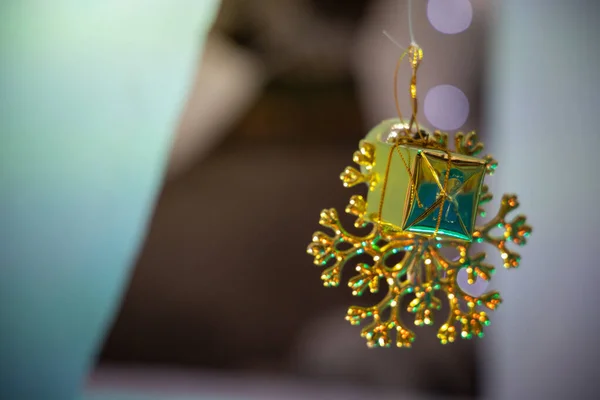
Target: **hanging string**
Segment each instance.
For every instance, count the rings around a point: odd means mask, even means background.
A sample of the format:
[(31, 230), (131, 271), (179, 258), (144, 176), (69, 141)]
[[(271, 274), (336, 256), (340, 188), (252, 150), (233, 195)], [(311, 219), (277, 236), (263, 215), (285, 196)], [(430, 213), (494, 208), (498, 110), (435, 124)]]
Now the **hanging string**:
[(383, 30), (383, 34), (395, 45), (399, 48), (404, 51), (406, 51), (406, 49), (401, 45), (385, 30)]
[(416, 45), (413, 29), (412, 22), (412, 0), (408, 0), (408, 8), (407, 12), (408, 16), (408, 27), (409, 31), (410, 43), (412, 45)]

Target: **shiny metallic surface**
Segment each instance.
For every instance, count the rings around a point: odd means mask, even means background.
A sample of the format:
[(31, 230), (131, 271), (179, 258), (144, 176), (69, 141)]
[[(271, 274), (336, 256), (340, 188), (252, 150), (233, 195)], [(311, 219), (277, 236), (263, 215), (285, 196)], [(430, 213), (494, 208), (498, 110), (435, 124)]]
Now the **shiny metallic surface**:
[[(367, 199), (367, 214), (370, 220), (376, 221), (393, 229), (433, 236), (447, 237), (471, 241), (477, 208), (486, 169), (486, 161), (466, 154), (446, 152), (436, 148), (422, 148), (418, 146), (400, 145), (393, 152), (390, 139), (397, 138), (397, 127), (402, 125), (399, 120), (392, 119), (381, 123), (368, 134), (363, 146), (370, 144), (374, 150), (374, 162), (372, 166), (373, 184)], [(387, 167), (389, 171), (388, 178), (384, 179)], [(379, 205), (385, 195), (380, 213)], [(389, 167), (386, 161), (390, 152)]]
[[(458, 272), (465, 269), (470, 285), (481, 279), (489, 281), (495, 267), (484, 262), (486, 253), (470, 254), (472, 243), (490, 243), (499, 250), (506, 268), (516, 268), (520, 262), (520, 255), (506, 246), (510, 243), (523, 246), (532, 230), (522, 215), (507, 220), (507, 215), (518, 207), (517, 196), (508, 194), (503, 195), (500, 208), (495, 217), (483, 225), (472, 225), (477, 214), (484, 216), (483, 206), (493, 198), (483, 183), (484, 175), (494, 173), (498, 163), (490, 156), (475, 158), (484, 148), (474, 132), (456, 134), (452, 152), (448, 148), (448, 134), (438, 131), (429, 134), (396, 129), (407, 125), (395, 118), (383, 122), (372, 130), (362, 142), (352, 158), (361, 168), (347, 167), (340, 177), (346, 188), (365, 183), (369, 189), (367, 199), (360, 195), (353, 195), (345, 211), (356, 218), (354, 224), (356, 228), (372, 227), (365, 235), (354, 235), (343, 228), (336, 209), (326, 209), (321, 212), (319, 223), (331, 232), (316, 231), (307, 250), (314, 258), (314, 264), (325, 268), (321, 276), (325, 287), (340, 285), (343, 267), (353, 267), (357, 273), (347, 282), (354, 296), (359, 296), (368, 290), (376, 294), (387, 283), (387, 293), (381, 301), (370, 307), (350, 306), (346, 318), (354, 326), (371, 319), (361, 332), (369, 347), (389, 347), (395, 341), (396, 347), (410, 347), (416, 335), (400, 318), (400, 307), (405, 296), (414, 296), (407, 310), (414, 314), (414, 323), (418, 326), (434, 324), (434, 311), (442, 309), (440, 295), (447, 297), (450, 307), (449, 315), (437, 332), (441, 344), (453, 343), (458, 335), (462, 338), (483, 337), (483, 327), (489, 324), (488, 316), (479, 306), (494, 310), (502, 301), (499, 292), (493, 291), (472, 297), (458, 285)], [(442, 253), (444, 247), (458, 249), (459, 257), (455, 261)], [(425, 204), (427, 195), (432, 204), (421, 215), (414, 211)], [(372, 262), (353, 262), (354, 257), (368, 255)], [(468, 221), (457, 230), (461, 216), (466, 216)], [(403, 254), (400, 262), (391, 261), (394, 254)], [(408, 152), (397, 158), (395, 150)], [(459, 200), (459, 193), (464, 194), (469, 201)], [(434, 185), (434, 190), (424, 190), (425, 185)], [(492, 234), (492, 229), (500, 229), (502, 234)], [(452, 207), (443, 207), (446, 202)], [(472, 228), (468, 233), (463, 228)]]

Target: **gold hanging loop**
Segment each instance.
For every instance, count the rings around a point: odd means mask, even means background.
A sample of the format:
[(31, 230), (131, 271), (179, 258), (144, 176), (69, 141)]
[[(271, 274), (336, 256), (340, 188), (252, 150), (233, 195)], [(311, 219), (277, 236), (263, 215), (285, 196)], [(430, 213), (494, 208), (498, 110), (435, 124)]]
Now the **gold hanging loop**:
[(417, 72), (423, 58), (423, 51), (416, 43), (412, 43), (408, 49), (409, 59), (411, 67), (412, 73), (410, 85), (410, 94), (412, 109), (412, 113), (411, 118), (409, 124), (409, 130), (412, 131), (413, 125), (416, 126), (417, 133), (419, 138), (423, 138), (421, 133), (417, 119), (418, 108), (417, 87)]

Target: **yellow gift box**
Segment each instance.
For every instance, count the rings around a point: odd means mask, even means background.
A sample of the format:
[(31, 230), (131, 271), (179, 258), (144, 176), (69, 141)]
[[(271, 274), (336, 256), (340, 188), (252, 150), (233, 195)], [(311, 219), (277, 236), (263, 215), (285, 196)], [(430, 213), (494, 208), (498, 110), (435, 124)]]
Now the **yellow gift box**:
[(447, 237), (471, 242), (481, 192), (486, 169), (486, 161), (478, 158), (449, 152), (435, 147), (416, 145), (409, 141), (403, 145), (396, 142), (406, 127), (398, 118), (384, 121), (370, 131), (364, 141), (374, 146), (374, 164), (368, 172), (363, 165), (363, 174), (369, 172), (373, 175), (374, 179), (367, 196), (367, 218), (389, 229), (429, 236)]

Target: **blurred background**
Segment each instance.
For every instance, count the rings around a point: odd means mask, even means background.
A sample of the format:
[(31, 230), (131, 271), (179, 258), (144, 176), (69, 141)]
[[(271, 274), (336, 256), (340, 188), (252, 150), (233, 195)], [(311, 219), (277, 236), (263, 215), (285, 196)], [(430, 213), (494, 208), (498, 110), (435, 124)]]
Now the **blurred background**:
[[(98, 367), (175, 369), (189, 371), (219, 371), (228, 374), (258, 374), (342, 386), (347, 384), (392, 393), (474, 397), (480, 393), (476, 343), (462, 340), (451, 346), (440, 346), (434, 329), (421, 329), (413, 350), (368, 350), (357, 329), (343, 320), (348, 306), (357, 302), (346, 289), (325, 289), (305, 249), (317, 226), (319, 212), (326, 207), (344, 208), (354, 191), (343, 189), (338, 175), (348, 165), (359, 140), (380, 120), (395, 116), (393, 96), (393, 71), (401, 50), (381, 32), (385, 30), (405, 48), (409, 43), (407, 2), (386, 0), (224, 0), (207, 43), (171, 155), (168, 174), (123, 304), (102, 351)], [(421, 121), (427, 126), (450, 130), (479, 128), (483, 108), (481, 90), (486, 67), (484, 52), (488, 30), (486, 1), (414, 1), (412, 12), (415, 37), (426, 53), (420, 75)], [(408, 91), (409, 67), (404, 65), (400, 73), (402, 108), (409, 114)], [(373, 299), (357, 300), (368, 305)]]
[[(0, 398), (14, 390), (43, 396), (7, 396), (7, 400), (71, 400), (83, 375), (87, 400), (272, 399), (538, 399), (594, 399), (600, 391), (597, 305), (600, 301), (597, 243), (600, 214), (592, 207), (600, 192), (600, 181), (595, 178), (600, 118), (600, 45), (600, 3), (596, 0), (414, 0), (410, 11), (414, 36), (426, 55), (419, 71), (419, 117), (423, 126), (453, 132), (476, 129), (501, 166), (490, 182), (498, 204), (501, 192), (516, 192), (534, 230), (519, 271), (498, 271), (491, 284), (502, 292), (505, 303), (492, 315), (485, 339), (440, 346), (435, 327), (419, 328), (413, 349), (367, 349), (359, 329), (343, 320), (349, 304), (372, 304), (372, 297), (355, 299), (346, 287), (324, 288), (306, 250), (323, 208), (343, 209), (354, 190), (343, 189), (338, 175), (349, 164), (360, 139), (380, 120), (396, 116), (392, 83), (397, 57), (410, 44), (408, 0), (221, 0), (213, 22), (212, 0), (106, 0), (92, 4), (74, 0), (0, 1), (0, 202)], [(408, 115), (408, 65), (400, 69), (400, 106)], [(190, 60), (196, 60), (192, 83), (188, 82)]]

